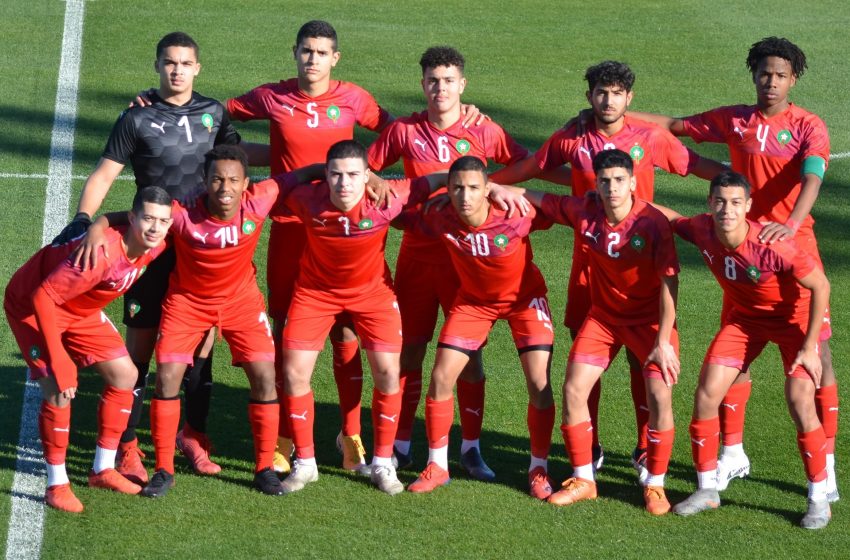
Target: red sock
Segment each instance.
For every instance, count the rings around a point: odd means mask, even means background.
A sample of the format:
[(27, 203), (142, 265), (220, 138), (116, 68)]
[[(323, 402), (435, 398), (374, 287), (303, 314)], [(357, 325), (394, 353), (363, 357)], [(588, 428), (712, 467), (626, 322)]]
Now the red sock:
[(587, 465), (592, 462), (592, 445), (594, 429), (590, 421), (586, 421), (573, 425), (561, 424), (561, 430), (565, 443), (566, 449), (573, 467)]
[(296, 458), (306, 459), (315, 457), (315, 450), (313, 436), (314, 413), (315, 405), (313, 391), (299, 396), (285, 396), (285, 403), (284, 408), (287, 412), (287, 419), (295, 448)]
[(822, 426), (809, 432), (803, 433), (798, 432), (797, 437), (798, 446), (804, 465), (807, 477), (810, 482), (819, 482), (823, 480), (827, 477), (826, 468), (826, 442), (824, 432)]
[(174, 473), (174, 457), (176, 442), (176, 436), (178, 431), (181, 409), (181, 405), (179, 397), (168, 399), (152, 397), (150, 409), (151, 433), (155, 451), (155, 470), (163, 469), (172, 474)]
[(333, 370), (339, 396), (340, 409), (342, 418), (342, 431), (345, 436), (359, 435), (361, 431), (361, 399), (363, 380), (363, 373), (358, 341), (332, 341), (333, 353)]
[(457, 386), (458, 408), (459, 408), (462, 438), (466, 440), (476, 440), (480, 438), (482, 430), (485, 394), (485, 379), (478, 382), (470, 382), (458, 379)]
[(815, 397), (816, 408), (817, 414), (822, 424), (827, 446), (826, 452), (830, 454), (834, 453), (835, 445), (835, 439), (838, 427), (838, 410), (839, 402), (837, 384), (822, 387), (816, 390)]
[(599, 378), (592, 388), (588, 398), (588, 406), (590, 418), (590, 422), (593, 428), (592, 433), (592, 447), (597, 448), (600, 446), (598, 432), (599, 425), (598, 420), (599, 410), (599, 406), (601, 395), (601, 377)]
[(70, 402), (67, 406), (61, 408), (49, 404), (46, 400), (42, 400), (39, 416), (39, 428), (45, 460), (48, 464), (55, 465), (65, 464), (66, 452), (69, 445), (71, 410)]
[(665, 474), (667, 471), (672, 451), (673, 444), (675, 437), (675, 428), (663, 431), (658, 431), (648, 428), (647, 433), (647, 469), (651, 475), (658, 475)]
[(554, 426), (555, 416), (555, 406), (552, 405), (544, 409), (538, 409), (529, 403), (527, 409), (527, 422), (530, 438), (531, 455), (534, 457), (544, 459), (548, 457), (551, 446), (552, 431)]
[(689, 428), (691, 440), (692, 456), (695, 467), (698, 472), (703, 472), (716, 470), (717, 466), (717, 459), (720, 442), (719, 434), (720, 424), (720, 420), (718, 416), (706, 419), (702, 419), (692, 418)]
[(279, 413), (280, 409), (278, 401), (266, 402), (260, 402), (250, 401), (248, 407), (248, 415), (254, 441), (255, 465), (255, 473), (267, 468), (272, 468), (277, 435), (277, 427), (279, 423)]
[(418, 407), (421, 396), (422, 382), (422, 369), (415, 370), (402, 370), (400, 374), (400, 388), (403, 395), (396, 439), (404, 441), (410, 441), (412, 437), (412, 430), (415, 419), (415, 414)]
[(425, 413), (426, 435), (428, 442), (429, 448), (434, 449), (448, 445), (448, 437), (453, 422), (454, 414), (454, 399), (451, 397), (442, 401), (435, 401), (426, 396), (426, 409)]
[(97, 445), (104, 449), (117, 449), (119, 444), (122, 433), (126, 430), (133, 403), (133, 393), (131, 389), (122, 390), (107, 384), (102, 393), (98, 408), (98, 434)]
[(648, 444), (647, 439), (647, 435), (649, 416), (649, 410), (646, 399), (646, 393), (645, 382), (642, 368), (630, 369), (630, 385), (636, 420), (637, 439), (637, 443), (636, 447), (640, 449), (647, 449)]
[(374, 441), (373, 455), (377, 457), (388, 458), (392, 457), (394, 439), (396, 438), (397, 422), (401, 411), (402, 401), (402, 395), (401, 391), (391, 394), (380, 393), (377, 389), (373, 389), (372, 414)]
[(733, 384), (729, 389), (721, 404), (719, 417), (721, 429), (723, 436), (723, 444), (727, 446), (734, 445), (742, 443), (745, 419), (745, 415), (747, 403), (750, 397), (752, 384), (750, 380), (743, 383)]

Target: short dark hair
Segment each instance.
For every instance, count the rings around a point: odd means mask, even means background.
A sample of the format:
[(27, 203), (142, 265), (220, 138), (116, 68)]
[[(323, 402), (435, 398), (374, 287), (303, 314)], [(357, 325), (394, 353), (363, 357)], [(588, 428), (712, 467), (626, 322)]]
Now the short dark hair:
[(337, 52), (337, 34), (333, 26), (328, 22), (321, 20), (311, 20), (301, 26), (297, 34), (295, 48), (297, 49), (305, 38), (326, 38), (331, 40), (333, 51)]
[(457, 67), (463, 76), (464, 70), (465, 60), (462, 54), (454, 48), (449, 46), (434, 46), (427, 49), (422, 55), (419, 62), (423, 73), (430, 68), (436, 68), (442, 66), (448, 67), (453, 66)]
[(617, 149), (602, 150), (594, 156), (592, 162), (593, 169), (596, 174), (605, 169), (616, 168), (624, 168), (628, 171), (629, 175), (633, 175), (634, 165), (631, 157), (624, 151)]
[(134, 214), (139, 214), (143, 211), (145, 203), (149, 203), (166, 206), (171, 206), (172, 202), (172, 197), (166, 190), (158, 186), (148, 186), (137, 191), (133, 199), (131, 211)]
[(453, 162), (450, 167), (448, 175), (450, 181), (455, 174), (464, 171), (477, 171), (483, 174), (485, 183), (488, 179), (488, 174), (486, 164), (478, 157), (466, 155), (468, 156), (463, 156)]
[(751, 187), (746, 177), (743, 175), (734, 171), (729, 170), (720, 173), (711, 180), (709, 190), (709, 196), (714, 196), (717, 190), (723, 187), (742, 187), (745, 191), (747, 199), (750, 197)]
[(361, 144), (354, 140), (345, 140), (334, 143), (327, 152), (326, 162), (336, 159), (360, 158), (366, 164), (368, 160), (366, 148)]
[(210, 169), (214, 161), (227, 160), (238, 161), (242, 166), (246, 177), (249, 173), (248, 159), (244, 150), (237, 145), (229, 144), (220, 144), (205, 154), (204, 159), (204, 173), (207, 177)]
[(604, 86), (618, 86), (627, 91), (631, 91), (635, 80), (635, 76), (633, 72), (627, 64), (615, 61), (607, 60), (588, 68), (585, 74), (585, 78), (588, 84), (588, 90), (593, 91), (597, 85)]
[(787, 39), (773, 36), (763, 39), (753, 44), (750, 49), (746, 60), (746, 64), (750, 71), (754, 76), (757, 71), (758, 67), (762, 60), (771, 56), (775, 56), (788, 61), (791, 66), (794, 77), (801, 77), (807, 68), (807, 64), (805, 55), (799, 47)]
[(161, 57), (165, 49), (174, 46), (192, 48), (194, 51), (196, 58), (199, 58), (199, 47), (193, 38), (186, 33), (178, 31), (165, 35), (157, 44), (156, 49), (156, 56), (157, 60)]

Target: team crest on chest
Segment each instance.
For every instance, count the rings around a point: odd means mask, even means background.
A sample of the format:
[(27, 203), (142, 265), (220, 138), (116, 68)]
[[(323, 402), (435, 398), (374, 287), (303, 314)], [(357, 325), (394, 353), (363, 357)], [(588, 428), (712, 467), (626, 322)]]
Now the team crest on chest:
[(755, 283), (757, 283), (761, 275), (761, 273), (757, 267), (752, 265), (746, 269), (746, 273), (748, 277)]
[(470, 151), (471, 147), (470, 142), (464, 139), (462, 139), (457, 141), (456, 146), (457, 151), (461, 154), (465, 154)]
[(214, 124), (214, 119), (212, 115), (208, 113), (204, 113), (201, 118), (202, 123), (207, 129), (210, 134), (212, 132), (212, 128)]
[(369, 218), (362, 218), (358, 223), (358, 228), (362, 230), (367, 230), (372, 228), (374, 224), (373, 222), (374, 221)]
[(787, 129), (781, 129), (777, 134), (776, 138), (780, 145), (786, 145), (793, 140), (793, 136), (791, 132)]
[(249, 220), (244, 220), (242, 227), (242, 231), (245, 235), (249, 235), (253, 233), (256, 229), (256, 225), (253, 221)]
[(503, 234), (500, 234), (495, 237), (493, 241), (495, 246), (503, 251), (505, 250), (509, 243), (509, 239), (507, 235)]
[(631, 238), (630, 243), (631, 247), (635, 249), (636, 251), (640, 252), (645, 246), (646, 242), (644, 238), (636, 234)]
[(629, 155), (634, 161), (639, 163), (645, 155), (643, 148), (639, 144), (635, 144), (629, 151)]
[(335, 124), (339, 119), (341, 115), (341, 111), (339, 107), (335, 105), (328, 106), (326, 113), (327, 117), (331, 119)]

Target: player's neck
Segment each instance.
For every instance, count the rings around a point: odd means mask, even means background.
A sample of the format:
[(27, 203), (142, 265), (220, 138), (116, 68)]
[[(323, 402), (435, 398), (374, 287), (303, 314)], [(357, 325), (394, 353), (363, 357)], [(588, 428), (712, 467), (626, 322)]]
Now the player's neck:
[(467, 225), (473, 227), (479, 227), (486, 222), (490, 212), (491, 205), (488, 199), (480, 210), (475, 215), (467, 217), (461, 216), (461, 220)]
[(211, 217), (224, 222), (230, 222), (239, 210), (239, 205), (234, 206), (232, 210), (228, 211), (220, 208), (214, 207), (212, 202), (211, 197), (207, 196), (205, 200), (205, 205), (207, 210)]
[(189, 102), (192, 98), (193, 90), (190, 89), (184, 92), (178, 93), (172, 92), (166, 88), (160, 87), (157, 91), (158, 96), (165, 102), (177, 106), (182, 106)]
[(723, 246), (729, 249), (735, 249), (745, 241), (749, 232), (749, 223), (745, 221), (742, 225), (734, 230), (729, 232), (723, 231), (719, 228), (715, 226), (715, 233), (718, 239)]
[(316, 82), (312, 82), (302, 77), (298, 77), (298, 86), (300, 91), (308, 97), (317, 97), (326, 94), (330, 88), (331, 79), (329, 75), (326, 79)]
[(461, 117), (461, 113), (460, 104), (457, 107), (449, 111), (441, 113), (430, 107), (428, 109), (428, 120), (433, 126), (440, 130), (446, 130), (458, 122)]
[(606, 219), (609, 225), (615, 226), (624, 220), (629, 214), (634, 204), (634, 198), (629, 197), (628, 201), (621, 206), (616, 208), (608, 207), (606, 204), (604, 207)]
[(787, 109), (790, 105), (790, 102), (787, 97), (785, 99), (775, 104), (770, 106), (766, 106), (760, 103), (757, 105), (761, 113), (765, 116), (769, 118), (781, 113)]
[(123, 236), (121, 241), (124, 252), (130, 262), (134, 262), (149, 250), (143, 245), (133, 242), (130, 230), (128, 230), (126, 234)]
[(598, 131), (605, 136), (610, 137), (621, 131), (625, 124), (625, 115), (612, 123), (605, 123), (594, 117), (595, 124), (597, 131)]

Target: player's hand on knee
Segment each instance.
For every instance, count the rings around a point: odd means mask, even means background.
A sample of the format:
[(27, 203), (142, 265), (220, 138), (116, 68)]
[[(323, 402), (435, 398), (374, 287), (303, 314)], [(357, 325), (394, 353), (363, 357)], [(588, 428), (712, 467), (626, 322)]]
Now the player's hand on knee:
[(658, 366), (661, 371), (663, 381), (668, 387), (677, 383), (680, 370), (680, 362), (675, 350), (669, 342), (658, 342), (646, 360), (644, 366), (654, 363)]
[(92, 222), (91, 218), (86, 212), (78, 212), (70, 223), (66, 225), (64, 229), (52, 240), (52, 245), (63, 245), (85, 234)]
[(820, 388), (822, 373), (822, 363), (819, 355), (817, 351), (813, 349), (808, 349), (804, 347), (798, 353), (794, 361), (787, 372), (787, 376), (791, 376), (797, 367), (803, 367), (814, 382), (816, 388)]

